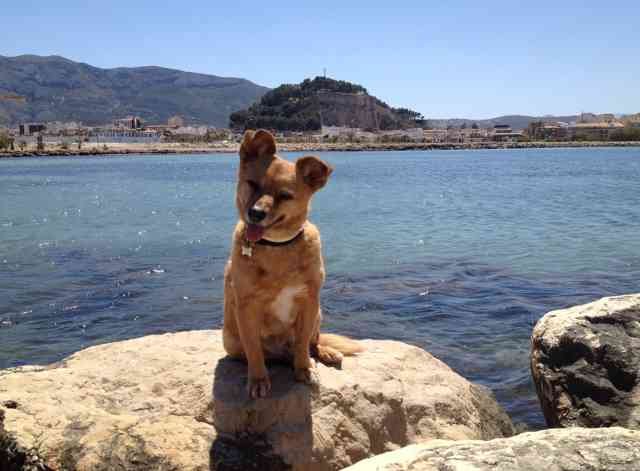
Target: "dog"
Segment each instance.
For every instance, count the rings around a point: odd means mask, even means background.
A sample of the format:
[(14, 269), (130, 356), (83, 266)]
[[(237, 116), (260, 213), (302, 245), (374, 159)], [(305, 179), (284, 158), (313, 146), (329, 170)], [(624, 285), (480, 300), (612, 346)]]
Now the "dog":
[(248, 365), (247, 393), (253, 399), (266, 397), (272, 388), (264, 360), (269, 359), (292, 361), (296, 381), (311, 383), (312, 355), (325, 364), (339, 366), (344, 355), (353, 355), (363, 350), (359, 343), (346, 337), (330, 334), (320, 334), (321, 314), (319, 294), (325, 278), (319, 230), (307, 220), (312, 196), (326, 184), (333, 170), (331, 166), (314, 156), (301, 157), (294, 163), (276, 156), (276, 139), (266, 130), (245, 131), (239, 152), (240, 158), (236, 195), (236, 203), (239, 219), (233, 234), (231, 255), (225, 269), (224, 284), (224, 315), (223, 338), (224, 347), (229, 356), (246, 360)]

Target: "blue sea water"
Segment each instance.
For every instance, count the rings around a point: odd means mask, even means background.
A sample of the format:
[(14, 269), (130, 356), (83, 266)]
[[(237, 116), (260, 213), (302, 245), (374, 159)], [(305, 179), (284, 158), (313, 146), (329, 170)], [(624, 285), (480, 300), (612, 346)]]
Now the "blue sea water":
[[(640, 148), (324, 153), (322, 157), (336, 166), (329, 185), (316, 196), (311, 219), (321, 228), (328, 277), (322, 296), (326, 329), (360, 338), (393, 338), (424, 347), (467, 378), (490, 387), (515, 420), (535, 428), (544, 425), (528, 370), (529, 338), (533, 325), (545, 312), (605, 296), (640, 291)], [(236, 215), (233, 198), (237, 157), (232, 155), (10, 159), (0, 161), (0, 368), (52, 362), (89, 345), (157, 333), (222, 326), (222, 276)]]

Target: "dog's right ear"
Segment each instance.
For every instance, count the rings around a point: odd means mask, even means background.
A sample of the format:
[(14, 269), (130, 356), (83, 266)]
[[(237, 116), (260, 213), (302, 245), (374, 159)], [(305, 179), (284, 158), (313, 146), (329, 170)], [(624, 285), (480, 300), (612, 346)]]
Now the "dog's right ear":
[(242, 160), (250, 160), (260, 158), (273, 156), (276, 152), (276, 145), (274, 137), (267, 131), (261, 129), (257, 131), (249, 130), (245, 132), (239, 153)]

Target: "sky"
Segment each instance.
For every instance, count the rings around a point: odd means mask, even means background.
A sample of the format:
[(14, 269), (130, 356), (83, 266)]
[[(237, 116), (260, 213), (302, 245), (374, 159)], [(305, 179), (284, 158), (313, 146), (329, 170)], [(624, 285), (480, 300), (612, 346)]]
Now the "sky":
[(547, 0), (520, 2), (475, 1), (437, 2), (427, 0), (396, 2), (320, 1), (274, 2), (195, 0), (170, 2), (137, 0), (100, 2), (67, 0), (6, 2), (0, 4), (0, 55), (11, 56), (25, 54), (58, 55), (100, 67), (155, 65), (222, 76), (242, 77), (270, 88), (326, 73), (330, 77), (358, 83), (391, 106), (412, 108), (429, 118), (487, 118), (506, 114), (563, 115), (587, 112), (640, 113), (640, 0), (591, 1)]

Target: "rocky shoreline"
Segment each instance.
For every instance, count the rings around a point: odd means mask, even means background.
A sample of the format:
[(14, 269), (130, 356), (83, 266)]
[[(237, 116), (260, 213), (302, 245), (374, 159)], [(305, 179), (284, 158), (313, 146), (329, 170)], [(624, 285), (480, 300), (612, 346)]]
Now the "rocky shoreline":
[(364, 340), (365, 352), (345, 360), (340, 370), (317, 364), (312, 386), (295, 383), (290, 365), (274, 364), (268, 366), (274, 387), (270, 397), (251, 401), (245, 393), (246, 365), (225, 357), (220, 331), (195, 331), (152, 336), (90, 347), (52, 365), (24, 367), (0, 371), (0, 470), (207, 470), (330, 471), (477, 470), (640, 471), (640, 294), (604, 298), (589, 304), (547, 313), (537, 324), (532, 334), (531, 369), (544, 414), (551, 429), (520, 434), (489, 391), (468, 381), (422, 349), (396, 341)]
[[(0, 372), (0, 404), (5, 416), (0, 428), (12, 453), (40, 461), (51, 469), (100, 470), (112, 469), (135, 470), (232, 470), (261, 469), (319, 471), (338, 470), (371, 456), (413, 443), (437, 438), (483, 440), (510, 436), (515, 432), (511, 420), (486, 388), (472, 384), (425, 351), (399, 342), (363, 340), (366, 351), (358, 356), (346, 358), (340, 370), (317, 364), (312, 387), (294, 381), (290, 365), (269, 365), (273, 388), (270, 397), (251, 401), (246, 394), (246, 364), (228, 359), (222, 347), (222, 331), (194, 331), (148, 337), (87, 348), (54, 365), (27, 367)], [(0, 450), (0, 469), (4, 469), (1, 460), (10, 453)]]
[[(280, 152), (347, 152), (420, 150), (418, 151), (441, 150), (518, 149), (553, 148), (583, 148), (606, 147), (640, 147), (640, 142), (595, 142), (587, 141), (565, 142), (548, 142), (493, 143), (465, 143), (461, 144), (449, 143), (436, 144), (428, 143), (284, 143), (279, 144)], [(148, 145), (119, 145), (108, 145), (106, 149), (97, 147), (81, 149), (53, 149), (42, 151), (0, 151), (0, 158), (51, 157), (106, 156), (136, 154), (201, 154), (224, 153), (238, 153), (239, 144), (202, 146), (198, 145), (164, 144)]]

